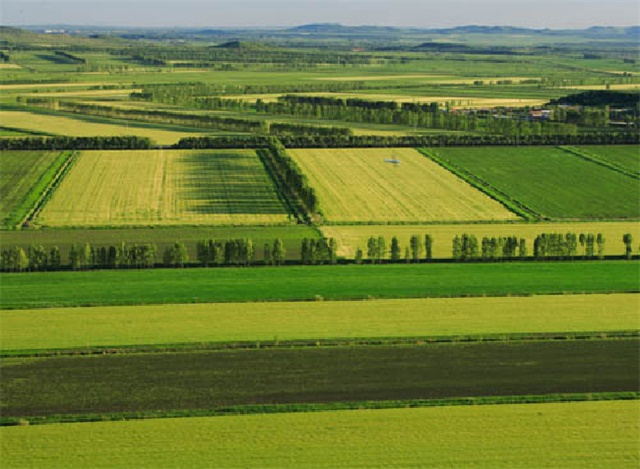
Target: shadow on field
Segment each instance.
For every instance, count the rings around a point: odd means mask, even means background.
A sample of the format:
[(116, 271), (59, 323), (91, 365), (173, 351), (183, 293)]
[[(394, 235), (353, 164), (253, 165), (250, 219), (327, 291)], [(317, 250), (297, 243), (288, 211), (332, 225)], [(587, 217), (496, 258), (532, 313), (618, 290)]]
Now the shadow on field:
[(197, 202), (188, 209), (192, 213), (213, 214), (282, 214), (284, 210), (273, 185), (257, 156), (230, 152), (221, 151), (219, 152), (202, 152), (186, 154), (181, 157), (180, 162), (185, 171), (182, 175), (183, 183), (179, 190), (182, 198)]

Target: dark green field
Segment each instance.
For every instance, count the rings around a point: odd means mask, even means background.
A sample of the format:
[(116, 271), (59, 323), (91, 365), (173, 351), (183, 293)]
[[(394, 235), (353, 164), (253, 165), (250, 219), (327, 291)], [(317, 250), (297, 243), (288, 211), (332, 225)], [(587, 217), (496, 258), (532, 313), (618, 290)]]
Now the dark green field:
[(3, 293), (0, 304), (1, 308), (32, 308), (36, 307), (209, 302), (277, 300), (341, 299), (458, 296), (472, 295), (479, 296), (521, 295), (526, 294), (631, 292), (638, 291), (638, 261), (601, 261), (597, 262), (518, 262), (499, 264), (455, 264), (300, 266), (288, 267), (188, 269), (180, 271), (172, 269), (66, 272), (37, 272), (22, 274), (2, 274)]
[(624, 219), (640, 217), (640, 206), (637, 201), (640, 196), (640, 185), (636, 179), (609, 169), (557, 148), (549, 147), (513, 147), (452, 148), (439, 148), (433, 151), (450, 164), (469, 173), (490, 187), (494, 188), (523, 205), (542, 218), (563, 219)]
[(226, 405), (292, 403), (315, 403), (344, 401), (407, 399), (587, 392), (632, 391), (639, 389), (638, 340), (606, 340), (406, 346), (351, 347), (144, 354), (36, 359), (4, 359), (2, 369), (3, 416), (41, 416), (70, 413), (74, 414), (187, 409), (209, 409)]

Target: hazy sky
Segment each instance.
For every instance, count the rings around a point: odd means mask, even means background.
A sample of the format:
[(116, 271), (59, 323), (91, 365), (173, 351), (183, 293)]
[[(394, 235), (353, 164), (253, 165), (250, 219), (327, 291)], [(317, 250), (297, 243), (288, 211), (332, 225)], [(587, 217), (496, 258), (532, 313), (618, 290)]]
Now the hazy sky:
[(635, 25), (640, 23), (640, 9), (638, 0), (384, 0), (124, 0), (0, 0), (0, 23), (6, 25), (53, 24), (141, 26), (282, 26), (321, 22), (337, 22), (349, 25), (379, 25), (441, 27), (471, 24), (561, 28), (580, 28), (595, 25)]

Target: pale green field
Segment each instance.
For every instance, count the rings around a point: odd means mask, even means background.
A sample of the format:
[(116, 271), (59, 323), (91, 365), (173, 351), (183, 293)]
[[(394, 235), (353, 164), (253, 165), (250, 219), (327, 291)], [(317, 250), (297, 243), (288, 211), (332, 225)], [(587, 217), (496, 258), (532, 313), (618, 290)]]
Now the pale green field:
[(450, 258), (452, 254), (452, 241), (455, 236), (466, 233), (475, 235), (479, 240), (483, 237), (515, 236), (526, 239), (529, 256), (533, 251), (533, 241), (536, 236), (543, 233), (602, 233), (605, 238), (605, 255), (621, 255), (625, 253), (625, 246), (621, 239), (625, 233), (632, 233), (635, 239), (640, 239), (640, 222), (574, 222), (570, 223), (474, 224), (393, 225), (327, 225), (319, 227), (326, 237), (334, 237), (338, 242), (338, 254), (352, 259), (358, 247), (366, 253), (367, 239), (372, 236), (384, 236), (387, 240), (388, 247), (393, 236), (397, 236), (402, 249), (408, 246), (410, 236), (430, 234), (434, 238), (433, 251), (434, 258)]
[(637, 468), (639, 461), (637, 441), (640, 436), (640, 408), (637, 401), (589, 402), (416, 408), (411, 409), (358, 410), (197, 418), (180, 418), (117, 422), (76, 423), (0, 428), (3, 466), (14, 468), (191, 468), (218, 467), (227, 469), (252, 467), (269, 468), (397, 468), (420, 467), (456, 468)]
[(141, 126), (131, 126), (90, 122), (63, 116), (48, 115), (22, 111), (0, 111), (0, 122), (7, 127), (47, 133), (54, 135), (76, 136), (80, 137), (87, 136), (113, 136), (134, 135), (142, 137), (147, 137), (159, 144), (173, 144), (182, 138), (192, 136), (202, 136), (202, 133), (173, 131)]
[[(300, 166), (317, 192), (321, 210), (326, 220), (333, 222), (345, 222), (460, 221), (516, 220), (517, 216), (495, 201), (413, 149), (407, 148), (393, 148), (377, 149), (365, 148), (361, 149), (308, 149), (287, 151)], [(397, 159), (402, 163), (394, 165), (384, 159)]]
[(338, 338), (396, 337), (509, 333), (569, 332), (628, 330), (640, 329), (640, 295), (633, 294), (587, 295), (475, 298), (452, 298), (311, 302), (181, 304), (171, 305), (59, 308), (24, 310), (0, 310), (0, 349), (7, 350), (200, 342), (255, 341)]
[(87, 151), (83, 153), (38, 216), (36, 223), (48, 226), (110, 226), (145, 225), (235, 225), (288, 223), (289, 217), (255, 150), (195, 150), (191, 151), (155, 150), (125, 151)]

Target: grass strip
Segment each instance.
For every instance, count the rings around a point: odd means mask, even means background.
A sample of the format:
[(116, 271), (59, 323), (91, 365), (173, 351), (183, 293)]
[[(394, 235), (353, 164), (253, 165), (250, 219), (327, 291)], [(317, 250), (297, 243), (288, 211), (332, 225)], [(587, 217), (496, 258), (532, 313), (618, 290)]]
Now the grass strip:
[(216, 407), (211, 409), (133, 412), (53, 415), (40, 417), (0, 417), (0, 426), (14, 426), (111, 421), (120, 421), (165, 418), (231, 416), (236, 415), (317, 412), (343, 410), (351, 410), (434, 407), (474, 405), (529, 404), (568, 402), (632, 400), (640, 400), (640, 392), (601, 392), (599, 393), (563, 393), (531, 395), (464, 397), (465, 398), (437, 399), (381, 400), (302, 404), (241, 405)]

